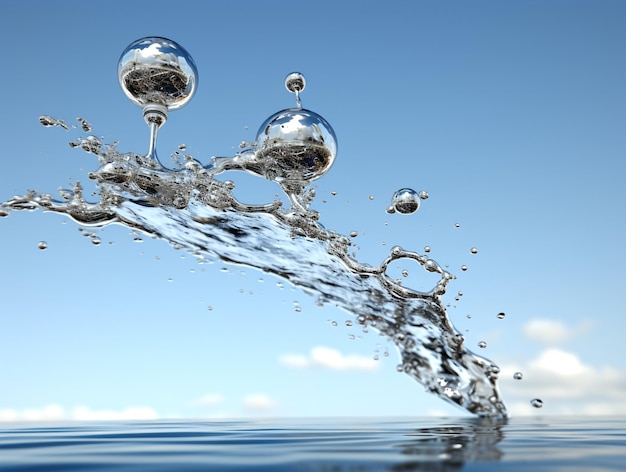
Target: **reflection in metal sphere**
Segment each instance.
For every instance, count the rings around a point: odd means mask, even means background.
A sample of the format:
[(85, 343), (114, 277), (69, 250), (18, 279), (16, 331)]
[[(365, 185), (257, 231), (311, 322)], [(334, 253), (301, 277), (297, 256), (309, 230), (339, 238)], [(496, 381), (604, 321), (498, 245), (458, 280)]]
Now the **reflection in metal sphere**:
[(325, 174), (333, 164), (337, 151), (337, 141), (334, 131), (328, 122), (321, 116), (311, 111), (300, 108), (291, 108), (279, 112), (269, 117), (261, 126), (257, 134), (257, 145), (256, 156), (263, 164), (263, 173), (267, 179), (279, 181), (310, 181), (318, 178)]
[(183, 107), (191, 98), (195, 92), (198, 78), (197, 68), (190, 54), (181, 46), (169, 39), (158, 37), (146, 37), (131, 43), (123, 52), (118, 63), (118, 78), (125, 95), (134, 103), (142, 107), (149, 105), (159, 105), (164, 106), (169, 110), (173, 110)]

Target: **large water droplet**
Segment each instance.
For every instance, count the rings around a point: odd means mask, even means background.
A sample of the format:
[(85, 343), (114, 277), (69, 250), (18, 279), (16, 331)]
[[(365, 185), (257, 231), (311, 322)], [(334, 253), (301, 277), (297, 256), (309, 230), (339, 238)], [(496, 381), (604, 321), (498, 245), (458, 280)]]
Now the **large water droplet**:
[(409, 188), (404, 188), (395, 192), (392, 197), (392, 207), (398, 212), (402, 214), (411, 214), (416, 212), (419, 208), (420, 204), (419, 197), (416, 191)]
[(187, 104), (195, 93), (198, 74), (196, 66), (191, 56), (182, 46), (171, 40), (160, 37), (145, 37), (130, 44), (123, 52), (118, 63), (118, 74), (119, 82), (126, 96), (134, 103), (142, 107), (153, 104), (162, 105), (168, 110), (178, 109)]
[(263, 176), (270, 180), (307, 182), (319, 178), (329, 170), (335, 159), (337, 151), (337, 139), (332, 127), (323, 117), (312, 111), (300, 108), (292, 108), (277, 112), (265, 120), (259, 128), (256, 141), (257, 145), (255, 159), (246, 166), (246, 170)]
[(472, 254), (476, 254), (478, 253), (478, 249), (476, 247), (472, 247), (470, 250), (471, 255)]
[(43, 250), (47, 249), (48, 245), (49, 244), (45, 241), (40, 241), (38, 244), (38, 248), (41, 250)]

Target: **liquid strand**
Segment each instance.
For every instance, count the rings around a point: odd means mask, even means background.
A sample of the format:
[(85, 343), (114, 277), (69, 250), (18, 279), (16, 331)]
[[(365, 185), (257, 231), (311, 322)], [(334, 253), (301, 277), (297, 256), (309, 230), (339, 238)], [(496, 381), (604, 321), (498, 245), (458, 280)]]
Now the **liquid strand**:
[[(488, 359), (475, 354), (465, 347), (464, 338), (453, 326), (441, 300), (453, 275), (427, 256), (395, 246), (379, 266), (364, 265), (349, 255), (350, 238), (325, 229), (318, 223), (320, 215), (309, 208), (314, 195), (305, 185), (281, 184), (293, 205), (287, 209), (278, 201), (255, 205), (241, 203), (233, 195), (231, 182), (216, 178), (233, 170), (245, 170), (254, 163), (254, 174), (264, 174), (257, 167), (264, 165), (246, 148), (232, 157), (214, 159), (206, 166), (190, 157), (178, 170), (166, 169), (153, 159), (133, 153), (120, 153), (114, 145), (106, 145), (98, 138), (92, 135), (73, 141), (70, 145), (97, 156), (101, 167), (89, 174), (99, 188), (99, 201), (91, 203), (84, 200), (81, 183), (77, 183), (73, 190), (60, 190), (60, 199), (45, 193), (29, 192), (0, 204), (0, 216), (8, 216), (11, 211), (37, 209), (66, 215), (81, 225), (98, 227), (116, 223), (167, 241), (175, 248), (187, 251), (202, 261), (220, 260), (227, 263), (244, 265), (271, 273), (315, 296), (320, 302), (333, 304), (349, 312), (357, 323), (391, 340), (397, 349), (400, 361), (397, 368), (423, 385), (427, 391), (478, 416), (506, 417), (506, 409), (497, 387), (498, 367)], [(400, 284), (385, 273), (389, 264), (400, 259), (417, 261), (426, 271), (440, 274), (438, 282), (427, 292), (418, 291)], [(56, 126), (64, 121), (45, 116), (41, 121), (44, 126)]]

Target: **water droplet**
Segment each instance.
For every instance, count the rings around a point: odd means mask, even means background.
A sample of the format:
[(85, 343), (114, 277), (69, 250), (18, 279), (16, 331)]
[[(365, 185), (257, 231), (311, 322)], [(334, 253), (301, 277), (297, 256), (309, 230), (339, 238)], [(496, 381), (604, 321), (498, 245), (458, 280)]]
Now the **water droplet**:
[(48, 127), (59, 126), (65, 129), (65, 130), (69, 130), (69, 128), (66, 123), (62, 120), (58, 119), (56, 119), (48, 115), (43, 115), (39, 117), (39, 119), (40, 123), (44, 126)]
[(408, 277), (409, 274), (408, 269), (407, 271), (406, 269), (402, 271), (402, 274), (404, 277)]
[(358, 236), (358, 232), (357, 231), (353, 231), (349, 233), (350, 237), (354, 238)]
[(346, 320), (345, 323), (345, 325), (349, 327), (353, 325), (352, 321), (350, 320)]
[(504, 319), (505, 317), (505, 313), (501, 312), (499, 314), (498, 312), (497, 318), (500, 319)]
[(435, 272), (438, 270), (438, 266), (436, 262), (431, 259), (429, 259), (424, 263), (423, 267), (428, 271), (431, 272)]
[(386, 209), (386, 213), (391, 214), (395, 214), (396, 211), (392, 204)]
[(514, 379), (518, 380), (522, 380), (523, 378), (523, 373), (521, 372), (515, 372), (513, 376)]
[(271, 115), (260, 127), (257, 135), (255, 156), (260, 165), (257, 169), (259, 174), (270, 180), (281, 181), (285, 180), (306, 182), (319, 178), (329, 170), (335, 160), (337, 148), (336, 137), (334, 131), (330, 125), (323, 117), (312, 111), (299, 108), (290, 108)]
[(47, 249), (48, 245), (49, 244), (45, 241), (40, 241), (38, 244), (38, 248), (41, 250), (43, 250)]
[(140, 237), (136, 237), (132, 240), (135, 242), (139, 243), (143, 242), (143, 239)]
[(353, 334), (351, 334), (347, 337), (351, 340), (354, 340), (355, 339), (355, 335)]
[(371, 194), (368, 198), (370, 199), (368, 200), (374, 200), (374, 196), (372, 195)]
[(332, 191), (330, 192), (332, 196), (337, 196), (337, 192), (336, 191)]
[(418, 195), (421, 200), (425, 200), (429, 198), (429, 195), (427, 191), (423, 190), (421, 190), (418, 194)]
[(332, 321), (331, 324), (331, 325), (335, 327), (339, 324), (335, 321)]
[(299, 305), (295, 304), (294, 305), (294, 311), (297, 312), (301, 312), (302, 310), (302, 309)]
[(207, 309), (209, 311), (213, 311), (213, 307), (212, 306), (208, 306)]
[(420, 203), (419, 197), (417, 193), (413, 190), (409, 188), (402, 188), (394, 193), (392, 197), (392, 205), (394, 209), (398, 212), (402, 214), (410, 214), (414, 213), (419, 209)]
[(459, 297), (463, 296), (463, 292), (461, 291), (459, 291), (458, 294)]
[(92, 244), (96, 245), (100, 245), (102, 240), (97, 237), (92, 237)]
[(133, 42), (123, 51), (118, 64), (118, 74), (119, 82), (126, 96), (134, 103), (142, 107), (148, 105), (159, 104), (168, 110), (172, 110), (180, 108), (190, 101), (195, 92), (198, 74), (196, 66), (192, 58), (184, 48), (175, 42), (165, 38), (155, 37), (145, 37)]
[(472, 315), (471, 314), (467, 314), (466, 318), (467, 317), (469, 319), (473, 318), (472, 317)]
[(472, 254), (476, 254), (478, 253), (478, 249), (476, 247), (472, 247), (470, 250), (471, 255)]
[(459, 228), (460, 226), (460, 224), (459, 223), (455, 223), (454, 227), (455, 225), (455, 228)]
[(376, 354), (373, 356), (373, 360), (377, 361), (379, 360), (379, 356), (380, 355)]
[(543, 401), (540, 399), (536, 398), (531, 400), (531, 405), (536, 408), (541, 408), (543, 405)]
[(482, 349), (482, 348), (486, 348), (487, 347), (487, 343), (485, 341), (481, 341), (478, 343), (478, 347)]
[(462, 265), (461, 268), (462, 271), (467, 271), (468, 267), (466, 265)]
[(81, 124), (81, 128), (84, 132), (88, 132), (92, 131), (92, 128), (88, 121), (83, 118), (79, 117), (77, 117), (77, 121)]

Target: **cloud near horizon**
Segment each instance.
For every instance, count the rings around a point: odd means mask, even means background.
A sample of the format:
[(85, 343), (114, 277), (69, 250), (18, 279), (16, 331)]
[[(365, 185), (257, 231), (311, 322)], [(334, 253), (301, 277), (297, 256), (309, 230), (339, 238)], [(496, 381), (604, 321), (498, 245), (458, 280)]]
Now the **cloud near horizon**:
[(0, 410), (0, 422), (27, 421), (95, 421), (128, 420), (150, 420), (159, 418), (158, 413), (152, 408), (143, 406), (137, 407), (129, 407), (122, 410), (94, 410), (90, 408), (82, 406), (75, 407), (69, 412), (59, 405), (55, 404), (51, 404), (40, 408), (14, 409), (9, 408)]
[(295, 354), (289, 354), (281, 355), (278, 360), (283, 365), (296, 368), (324, 368), (332, 370), (347, 371), (372, 371), (377, 369), (380, 364), (372, 358), (353, 354), (349, 355), (345, 355), (335, 349), (322, 346), (318, 346), (311, 349), (309, 355)]
[[(592, 322), (582, 322), (575, 326), (562, 321), (544, 318), (529, 320), (523, 328), (523, 332), (527, 339), (540, 343), (544, 346), (534, 358), (520, 362), (500, 363), (501, 368), (499, 384), (511, 416), (542, 415), (626, 415), (626, 370), (607, 365), (598, 366), (585, 363), (578, 354), (559, 346), (564, 342), (586, 334), (592, 326)], [(531, 406), (531, 400), (536, 398), (543, 400), (543, 407), (538, 409)], [(522, 380), (513, 380), (515, 372), (521, 372), (523, 376)]]

